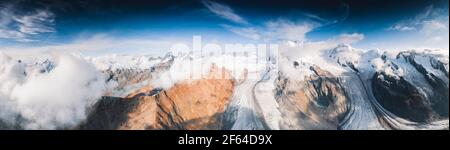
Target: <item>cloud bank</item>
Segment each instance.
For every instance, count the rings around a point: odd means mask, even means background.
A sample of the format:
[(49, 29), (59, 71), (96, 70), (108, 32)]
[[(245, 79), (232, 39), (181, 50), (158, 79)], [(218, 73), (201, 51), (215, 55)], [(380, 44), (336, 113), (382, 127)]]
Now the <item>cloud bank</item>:
[[(0, 52), (0, 120), (14, 126), (18, 125), (25, 129), (63, 129), (73, 127), (86, 118), (86, 114), (89, 107), (93, 105), (101, 96), (105, 88), (105, 80), (103, 76), (95, 67), (78, 56), (66, 54), (54, 54), (53, 57), (55, 63), (53, 67), (46, 64), (39, 64), (35, 63), (27, 64), (12, 58)], [(47, 72), (39, 71), (44, 67), (50, 70)]]
[(22, 45), (6, 46), (0, 47), (0, 51), (2, 51), (6, 54), (22, 58), (30, 57), (34, 57), (38, 56), (42, 54), (48, 54), (53, 52), (58, 51), (81, 53), (84, 55), (93, 55), (109, 53), (126, 54), (141, 54), (145, 55), (149, 54), (157, 56), (164, 55), (171, 47), (174, 43), (178, 43), (182, 42), (187, 43), (191, 39), (187, 38), (145, 38), (141, 37), (131, 38), (119, 38), (106, 34), (95, 34), (91, 36), (81, 37), (76, 39), (68, 43), (51, 44), (39, 46), (26, 46)]

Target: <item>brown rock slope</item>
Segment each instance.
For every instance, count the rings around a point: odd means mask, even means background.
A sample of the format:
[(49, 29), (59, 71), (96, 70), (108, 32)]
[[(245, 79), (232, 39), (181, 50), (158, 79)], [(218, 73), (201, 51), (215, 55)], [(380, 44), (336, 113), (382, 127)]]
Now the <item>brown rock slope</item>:
[(276, 82), (277, 87), (276, 98), (280, 106), (280, 111), (284, 117), (281, 126), (284, 129), (312, 129), (327, 130), (331, 129), (334, 130), (338, 129), (339, 119), (344, 116), (347, 110), (346, 106), (348, 102), (345, 92), (337, 79), (327, 71), (323, 70), (316, 66), (311, 66), (310, 68), (315, 74), (310, 76), (303, 81), (293, 81), (281, 76)]
[(222, 129), (222, 122), (223, 114), (231, 96), (234, 88), (234, 81), (229, 78), (218, 79), (213, 77), (222, 76), (230, 76), (227, 71), (213, 66), (208, 76), (204, 78), (196, 80), (191, 80), (179, 83), (167, 90), (157, 89), (147, 86), (131, 94), (124, 98), (112, 97), (103, 97), (95, 106), (92, 110), (86, 121), (76, 128), (79, 129), (121, 129), (125, 130), (132, 129), (186, 129), (190, 130), (207, 129)]

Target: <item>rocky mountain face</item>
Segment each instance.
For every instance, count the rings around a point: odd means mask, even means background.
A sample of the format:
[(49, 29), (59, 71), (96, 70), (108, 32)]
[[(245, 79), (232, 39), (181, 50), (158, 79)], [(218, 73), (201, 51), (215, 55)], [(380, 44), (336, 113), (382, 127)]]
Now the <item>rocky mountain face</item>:
[[(277, 62), (277, 64), (257, 71), (241, 70), (239, 75), (234, 74), (233, 68), (220, 64), (207, 65), (207, 75), (197, 79), (177, 79), (172, 86), (161, 88), (153, 81), (160, 80), (167, 82), (161, 78), (167, 76), (166, 71), (183, 70), (179, 64), (187, 64), (176, 60), (192, 58), (168, 55), (162, 58), (136, 59), (140, 61), (151, 62), (149, 67), (100, 67), (107, 82), (113, 84), (94, 105), (88, 109), (85, 120), (70, 129), (143, 130), (147, 129), (154, 130), (230, 130), (241, 129), (245, 130), (262, 129), (272, 130), (285, 129), (308, 130), (327, 130), (420, 129), (448, 129), (449, 101), (449, 63), (448, 54), (444, 54), (439, 51), (427, 50), (419, 51), (411, 50), (398, 52), (375, 50), (366, 51), (353, 48), (347, 45), (339, 45), (338, 47), (325, 51), (320, 56), (323, 62), (309, 61), (303, 58), (289, 59)], [(13, 127), (0, 120), (0, 128), (5, 129)], [(257, 74), (256, 78), (248, 77)]]
[[(212, 77), (208, 76), (204, 79), (200, 79), (177, 84), (168, 90), (151, 88), (151, 84), (147, 85), (123, 98), (119, 97), (103, 97), (96, 105), (85, 122), (78, 127), (78, 129), (135, 129), (139, 130), (148, 129), (186, 129), (190, 130), (209, 129), (222, 129), (224, 125), (223, 120), (225, 109), (233, 92), (234, 84), (232, 79), (208, 79)], [(210, 76), (221, 73), (217, 67), (213, 67), (210, 72)]]
[[(338, 57), (338, 63), (352, 71), (359, 79), (351, 82), (356, 82), (360, 81), (363, 86), (360, 90), (364, 90), (378, 119), (378, 124), (384, 129), (448, 129), (448, 103), (449, 99), (448, 94), (449, 87), (448, 76), (448, 55), (443, 55), (430, 50), (420, 51), (416, 51), (412, 50), (389, 54), (388, 52), (372, 51), (363, 52), (357, 59), (348, 59), (342, 57)], [(347, 46), (346, 50), (340, 53), (345, 53), (353, 49)], [(350, 94), (351, 90), (347, 89), (347, 90)], [(347, 88), (350, 86), (343, 86)]]
[[(322, 65), (317, 65), (312, 62), (290, 61), (287, 65), (293, 69), (306, 74), (298, 74), (304, 78), (293, 78), (291, 73), (280, 70), (266, 70), (262, 78), (252, 79), (247, 79), (244, 73), (239, 78), (221, 79), (203, 79), (177, 83), (169, 89), (152, 88), (151, 83), (124, 97), (103, 97), (95, 107), (86, 121), (77, 128), (82, 129), (241, 129), (314, 129), (325, 130), (348, 129), (448, 129), (448, 56), (433, 53), (433, 51), (404, 51), (392, 54), (378, 50), (366, 51), (354, 49), (346, 45), (341, 45), (324, 53), (324, 57), (331, 63), (339, 67), (339, 73)], [(210, 73), (214, 74), (218, 67), (213, 67)]]
[(339, 122), (343, 117), (347, 111), (347, 104), (349, 100), (344, 90), (337, 77), (333, 76), (328, 72), (316, 66), (312, 66), (308, 69), (315, 73), (305, 78), (303, 81), (293, 81), (283, 76), (279, 76), (275, 83), (276, 85), (276, 93), (275, 98), (278, 102), (280, 106), (279, 110), (282, 112), (285, 124), (283, 128), (290, 129), (337, 129), (339, 125)]
[[(388, 111), (390, 116), (396, 116), (407, 120), (413, 122), (419, 126), (430, 124), (432, 124), (441, 120), (447, 120), (446, 126), (442, 126), (448, 129), (448, 119), (449, 112), (448, 105), (449, 100), (448, 63), (448, 57), (442, 60), (438, 60), (439, 56), (425, 53), (411, 52), (401, 52), (396, 56), (394, 62), (386, 59), (382, 60), (390, 63), (390, 67), (394, 70), (402, 69), (403, 68), (409, 70), (402, 76), (391, 76), (384, 72), (378, 72), (373, 75), (371, 84), (374, 97), (379, 104), (380, 111), (387, 113)], [(404, 67), (408, 64), (408, 68)], [(400, 62), (405, 64), (399, 64)]]

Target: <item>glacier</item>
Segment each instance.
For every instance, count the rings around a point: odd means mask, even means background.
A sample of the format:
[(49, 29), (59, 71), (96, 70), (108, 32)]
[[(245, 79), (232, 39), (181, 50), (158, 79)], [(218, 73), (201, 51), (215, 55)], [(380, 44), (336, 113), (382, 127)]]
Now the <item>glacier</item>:
[[(82, 61), (95, 67), (99, 74), (98, 79), (103, 81), (101, 87), (103, 99), (96, 95), (88, 95), (88, 99), (97, 98), (95, 106), (85, 104), (80, 113), (80, 117), (68, 123), (60, 122), (56, 117), (36, 126), (29, 126), (31, 122), (38, 120), (41, 116), (36, 115), (20, 120), (15, 119), (21, 111), (12, 108), (17, 101), (7, 95), (16, 94), (8, 90), (8, 87), (20, 85), (24, 78), (52, 73), (58, 66), (58, 62), (52, 59), (26, 60), (14, 61), (11, 57), (1, 54), (0, 79), (1, 83), (0, 102), (0, 128), (27, 129), (57, 129), (64, 128), (87, 129), (91, 126), (101, 127), (97, 125), (86, 125), (85, 116), (89, 119), (97, 109), (109, 109), (102, 105), (103, 101), (125, 101), (120, 103), (110, 103), (116, 109), (128, 107), (128, 101), (133, 103), (131, 108), (138, 109), (141, 100), (145, 99), (150, 110), (139, 110), (152, 114), (167, 111), (161, 100), (173, 99), (170, 110), (177, 113), (165, 112), (164, 117), (179, 119), (166, 122), (160, 118), (146, 122), (160, 125), (153, 125), (155, 130), (159, 126), (169, 127), (173, 124), (182, 129), (264, 130), (413, 130), (448, 129), (449, 123), (448, 117), (449, 61), (448, 52), (443, 50), (365, 50), (354, 48), (349, 45), (343, 44), (305, 53), (292, 52), (299, 48), (294, 44), (289, 44), (282, 48), (290, 51), (281, 51), (277, 59), (259, 58), (253, 55), (242, 56), (222, 55), (203, 57), (197, 57), (187, 54), (174, 55), (170, 53), (163, 57), (119, 55), (101, 56), (83, 56)], [(185, 118), (201, 109), (203, 104), (179, 103), (184, 99), (171, 94), (174, 88), (181, 86), (188, 89), (189, 85), (201, 86), (205, 85), (216, 87), (214, 77), (205, 78), (204, 73), (208, 73), (212, 67), (219, 68), (219, 76), (224, 77), (220, 84), (230, 81), (233, 87), (229, 94), (213, 93), (221, 90), (205, 90), (212, 95), (230, 95), (224, 101), (207, 104), (218, 108), (213, 120), (206, 118), (208, 125), (204, 125), (198, 120), (193, 120), (194, 125), (187, 125)], [(112, 113), (127, 113), (128, 109), (121, 111), (104, 110)], [(207, 80), (206, 84), (200, 84), (195, 81)], [(106, 119), (95, 123), (108, 124)], [(200, 74), (199, 78), (193, 78), (196, 74)], [(201, 89), (205, 87), (191, 87)], [(141, 92), (144, 94), (132, 94)]]

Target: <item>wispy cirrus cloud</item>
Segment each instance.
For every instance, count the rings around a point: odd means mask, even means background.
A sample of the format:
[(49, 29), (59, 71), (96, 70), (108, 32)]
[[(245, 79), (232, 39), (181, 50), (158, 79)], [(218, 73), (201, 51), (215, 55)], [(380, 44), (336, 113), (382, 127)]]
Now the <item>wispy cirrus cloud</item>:
[(0, 6), (0, 39), (8, 39), (23, 42), (34, 41), (33, 36), (35, 36), (44, 33), (50, 33), (55, 32), (54, 26), (54, 22), (55, 18), (53, 13), (45, 9), (36, 9), (28, 11), (21, 11), (17, 9), (12, 5), (7, 5), (5, 6)]
[(202, 3), (202, 4), (212, 12), (217, 15), (232, 22), (240, 24), (249, 24), (247, 20), (235, 13), (233, 9), (230, 7), (224, 4), (219, 3), (211, 0), (203, 0)]
[(227, 30), (240, 36), (254, 40), (271, 41), (287, 40), (296, 41), (306, 41), (306, 33), (312, 31), (316, 26), (316, 24), (304, 22), (296, 22), (284, 19), (278, 19), (265, 22), (263, 25), (257, 26), (245, 26), (247, 27), (226, 25), (222, 24), (221, 26)]
[(422, 38), (421, 42), (424, 42), (425, 45), (447, 45), (448, 48), (449, 28), (449, 21), (448, 12), (445, 12), (443, 9), (437, 8), (432, 5), (426, 7), (423, 11), (415, 16), (415, 17), (400, 21), (387, 28), (388, 31), (396, 31), (403, 32), (412, 31), (416, 31)]
[(396, 31), (409, 31), (426, 30), (428, 29), (433, 30), (438, 29), (442, 29), (443, 22), (438, 18), (442, 16), (441, 15), (440, 11), (442, 11), (441, 9), (437, 9), (432, 5), (426, 7), (423, 11), (415, 16), (415, 17), (399, 21), (399, 22), (395, 23), (389, 27), (388, 26), (387, 30)]
[(330, 20), (321, 17), (314, 14), (308, 13), (302, 13), (304, 18), (298, 20), (294, 20), (287, 18), (270, 19), (261, 23), (251, 23), (247, 20), (236, 13), (234, 11), (230, 6), (216, 2), (208, 0), (203, 0), (202, 2), (205, 7), (215, 14), (221, 17), (231, 21), (238, 24), (233, 25), (227, 24), (220, 24), (220, 26), (229, 31), (240, 36), (253, 40), (272, 41), (293, 41), (302, 42), (307, 41), (306, 36), (307, 33), (312, 31), (316, 28), (338, 23), (346, 20), (349, 15), (349, 5), (343, 2), (340, 7), (340, 11), (342, 11), (342, 14)]
[[(203, 0), (202, 2), (206, 8), (207, 8), (212, 12), (221, 17), (231, 21), (238, 24), (238, 25), (221, 24), (222, 27), (231, 32), (240, 36), (254, 40), (290, 40), (301, 41), (305, 40), (305, 34), (310, 31), (311, 31), (313, 27), (311, 23), (299, 23), (284, 19), (280, 19), (268, 21), (261, 25), (252, 25), (245, 19), (239, 15), (235, 13), (233, 9), (227, 5), (216, 2), (209, 0)], [(324, 21), (322, 18), (315, 16), (315, 18)]]

